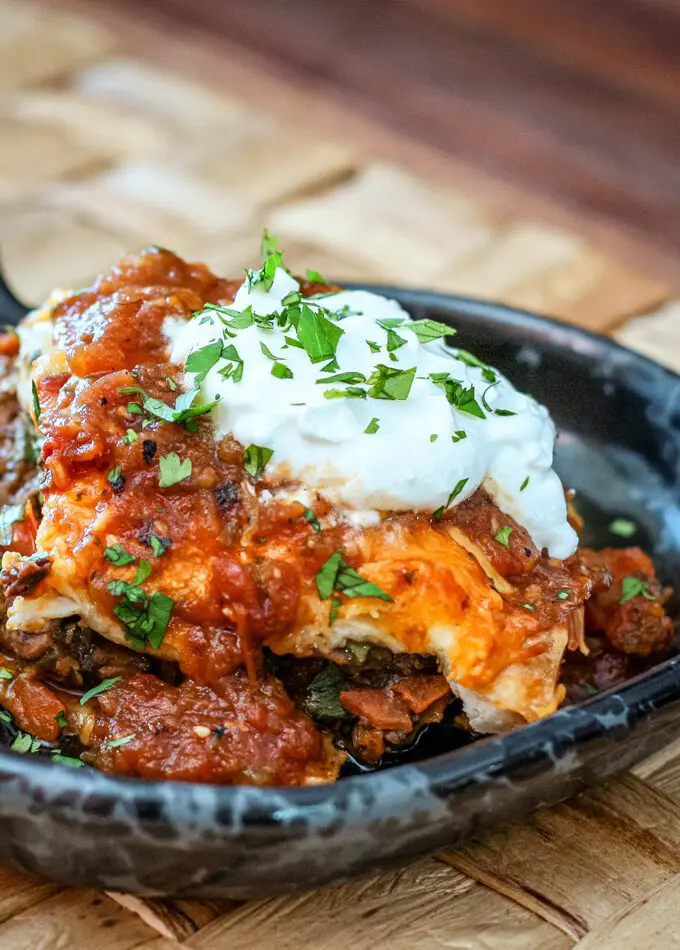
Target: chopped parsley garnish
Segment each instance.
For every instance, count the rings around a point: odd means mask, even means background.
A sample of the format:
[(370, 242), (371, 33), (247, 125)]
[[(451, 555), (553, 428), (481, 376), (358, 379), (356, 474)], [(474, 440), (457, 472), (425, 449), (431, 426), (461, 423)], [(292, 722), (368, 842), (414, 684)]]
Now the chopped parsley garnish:
[(80, 759), (65, 755), (58, 750), (50, 750), (50, 758), (52, 762), (73, 768), (79, 768), (84, 766), (84, 764)]
[(33, 407), (37, 425), (40, 421), (41, 413), (41, 408), (36, 384), (33, 379), (31, 385), (32, 391), (32, 395)]
[(8, 681), (14, 679), (14, 674), (9, 670), (0, 666), (0, 680), (6, 680)]
[(127, 404), (127, 410), (129, 414), (136, 415), (143, 415), (143, 407), (138, 403), (131, 402)]
[(202, 383), (210, 370), (212, 369), (222, 356), (224, 347), (222, 341), (217, 341), (208, 344), (190, 353), (186, 362), (186, 372), (196, 374), (195, 382), (197, 387)]
[(632, 537), (638, 530), (635, 522), (624, 518), (619, 517), (614, 519), (609, 526), (609, 531), (614, 534), (627, 539)]
[(438, 522), (442, 519), (444, 513), (451, 505), (454, 500), (463, 490), (469, 479), (467, 478), (462, 478), (456, 485), (450, 494), (446, 504), (433, 512), (433, 519)]
[(305, 508), (303, 514), (303, 518), (309, 523), (312, 528), (317, 534), (321, 532), (321, 525), (318, 519), (313, 511), (309, 508)]
[(327, 285), (328, 281), (318, 272), (312, 269), (307, 269), (306, 274), (307, 280), (313, 283), (317, 283)]
[(166, 381), (170, 390), (173, 391), (177, 391), (178, 387), (177, 383), (169, 376), (166, 376)]
[(334, 382), (340, 382), (356, 384), (366, 382), (366, 377), (360, 372), (347, 371), (333, 374), (333, 375), (317, 379), (316, 383), (324, 385)]
[(329, 598), (335, 593), (341, 593), (348, 597), (375, 597), (392, 603), (393, 598), (376, 585), (362, 577), (345, 562), (340, 551), (336, 551), (328, 559), (316, 575), (316, 584), (319, 596), (323, 601)]
[(380, 345), (373, 341), (366, 340), (367, 345), (372, 353), (378, 353), (381, 349)]
[(456, 443), (468, 437), (466, 433), (465, 430), (456, 430), (451, 437), (453, 442)]
[(461, 349), (454, 355), (456, 359), (468, 366), (480, 369), (484, 378), (488, 382), (493, 384), (498, 382), (497, 374), (481, 360), (473, 354), (465, 350)]
[(276, 362), (272, 364), (271, 375), (279, 379), (292, 379), (294, 374), (291, 369), (281, 362)]
[(324, 667), (314, 678), (307, 688), (303, 703), (305, 711), (314, 719), (331, 719), (348, 718), (349, 714), (342, 706), (339, 699), (340, 695), (347, 687), (346, 681), (338, 666), (329, 662)]
[(57, 724), (61, 729), (67, 728), (69, 724), (65, 713), (62, 709), (61, 711), (57, 713), (55, 717), (54, 717)]
[(431, 434), (429, 438), (431, 443), (434, 443), (438, 438), (438, 434)]
[(27, 733), (24, 733), (20, 731), (10, 746), (11, 750), (21, 753), (35, 754), (43, 746), (39, 740)]
[(375, 434), (379, 430), (380, 426), (379, 420), (377, 417), (373, 417), (368, 424), (364, 430), (364, 434)]
[(125, 436), (122, 437), (122, 442), (127, 445), (130, 445), (138, 441), (139, 437), (137, 433), (132, 429), (128, 428)]
[(244, 466), (245, 470), (251, 477), (256, 478), (260, 476), (273, 454), (273, 450), (252, 444), (244, 450)]
[(260, 347), (262, 352), (264, 356), (273, 361), (275, 361), (278, 359), (264, 342), (260, 340)]
[(162, 488), (170, 487), (190, 477), (192, 472), (192, 463), (190, 459), (180, 460), (178, 453), (173, 452), (159, 458), (160, 473), (159, 486)]
[(124, 489), (125, 479), (122, 473), (122, 467), (119, 465), (108, 472), (107, 479), (111, 485), (114, 492), (120, 492)]
[(132, 741), (136, 738), (136, 733), (133, 733), (126, 736), (113, 740), (106, 742), (104, 746), (104, 749), (108, 750), (120, 747), (125, 745)]
[(135, 557), (125, 550), (121, 544), (115, 544), (105, 548), (104, 555), (114, 566), (121, 567), (132, 563), (135, 561)]
[(310, 306), (305, 304), (300, 308), (296, 326), (298, 339), (313, 364), (334, 358), (337, 348), (338, 342), (344, 331), (320, 312), (316, 312)]
[(386, 319), (381, 319), (377, 320), (378, 325), (385, 329), (387, 334), (387, 351), (391, 353), (396, 350), (405, 345), (407, 341), (396, 332), (394, 327), (402, 325), (404, 321), (400, 318), (390, 318)]
[(561, 601), (569, 599), (569, 589), (561, 589), (556, 595), (556, 599)]
[(324, 396), (326, 399), (345, 398), (351, 398), (366, 399), (368, 394), (366, 390), (357, 386), (349, 386), (344, 389), (329, 389), (324, 391)]
[(428, 343), (447, 336), (453, 336), (456, 332), (456, 330), (443, 323), (430, 319), (413, 320), (408, 324), (408, 328), (414, 331), (420, 343)]
[(369, 388), (368, 395), (374, 398), (393, 400), (407, 400), (415, 377), (416, 367), (405, 370), (383, 364), (378, 364), (368, 380)]
[(246, 270), (246, 279), (249, 292), (256, 287), (260, 287), (267, 293), (273, 285), (277, 268), (281, 265), (283, 256), (282, 252), (274, 251), (265, 258), (262, 266), (259, 271), (251, 270)]
[(635, 597), (640, 596), (648, 600), (655, 600), (654, 596), (649, 591), (648, 582), (634, 575), (624, 577), (622, 581), (621, 596), (618, 604), (623, 605)]
[(494, 540), (503, 545), (504, 547), (509, 548), (509, 540), (513, 530), (512, 526), (502, 526), (497, 532), (494, 536)]
[(195, 389), (180, 394), (176, 399), (174, 408), (161, 400), (148, 396), (144, 390), (139, 387), (121, 387), (120, 391), (121, 395), (140, 395), (143, 401), (141, 406), (135, 403), (128, 403), (128, 412), (133, 412), (132, 406), (137, 406), (136, 414), (140, 414), (144, 411), (151, 416), (164, 422), (183, 424), (192, 431), (196, 431), (191, 425), (191, 421), (196, 417), (211, 411), (217, 403), (216, 401), (200, 405), (193, 405), (199, 391)]
[(23, 521), (25, 517), (24, 506), (17, 504), (12, 505), (3, 505), (0, 511), (0, 545), (4, 547), (10, 546), (13, 541), (13, 527), (15, 523)]
[(510, 410), (501, 408), (493, 409), (494, 414), (498, 416), (505, 416), (507, 417), (516, 416), (515, 412)]
[(447, 373), (432, 373), (429, 378), (444, 392), (449, 403), (460, 411), (485, 420), (484, 412), (476, 400), (474, 386), (465, 388), (460, 381), (453, 378)]
[(115, 596), (123, 598), (114, 609), (114, 613), (126, 627), (126, 637), (135, 649), (143, 650), (147, 642), (157, 650), (162, 644), (174, 604), (171, 598), (160, 592), (155, 592), (150, 595), (140, 589), (139, 585), (147, 579), (151, 572), (150, 561), (140, 558), (136, 575), (131, 583), (122, 580), (110, 582), (107, 589)]
[(222, 350), (222, 357), (226, 360), (230, 361), (226, 366), (219, 371), (219, 375), (226, 379), (231, 378), (234, 383), (240, 382), (243, 376), (243, 361), (238, 352), (233, 344), (229, 344)]
[(531, 612), (535, 612), (536, 608), (536, 606), (532, 604), (528, 603), (518, 603), (515, 605)]
[(150, 533), (149, 538), (149, 544), (155, 557), (161, 557), (167, 549), (171, 547), (171, 541), (167, 538), (161, 537), (154, 533)]
[(100, 695), (122, 679), (121, 675), (105, 680), (85, 693), (80, 699), (79, 703), (82, 707), (90, 700)]
[(530, 482), (530, 476), (526, 476), (526, 477), (523, 481), (520, 487), (520, 491), (524, 491), (526, 489)]

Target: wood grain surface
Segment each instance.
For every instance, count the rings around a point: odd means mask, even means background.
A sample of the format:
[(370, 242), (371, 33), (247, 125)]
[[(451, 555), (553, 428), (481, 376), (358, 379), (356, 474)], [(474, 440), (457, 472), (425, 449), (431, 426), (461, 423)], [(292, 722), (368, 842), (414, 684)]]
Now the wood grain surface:
[[(619, 112), (612, 86), (626, 82), (628, 102), (645, 97), (673, 110), (678, 80), (671, 25), (676, 21), (675, 5), (652, 0), (646, 5), (656, 27), (649, 38), (634, 17), (639, 5), (620, 0), (629, 15), (605, 30), (608, 7), (573, 1), (586, 24), (579, 33), (565, 21), (559, 39), (572, 68), (590, 75), (597, 65), (602, 89), (589, 86), (583, 105), (593, 143), (604, 142), (603, 126), (638, 136), (626, 153), (595, 160), (572, 154), (560, 135), (545, 132), (551, 95), (563, 111), (555, 63), (544, 64), (551, 86), (536, 89), (529, 52), (523, 64), (503, 59), (502, 46), (510, 42), (537, 49), (563, 3), (420, 3), (435, 41), (443, 23), (454, 21), (477, 38), (455, 58), (475, 137), (459, 145), (473, 160), (484, 158), (492, 176), (474, 178), (453, 158), (437, 163), (413, 141), (413, 117), (366, 147), (365, 125), (337, 99), (320, 110), (318, 89), (302, 89), (290, 63), (274, 83), (266, 64), (220, 61), (221, 41), (200, 46), (171, 30), (149, 43), (149, 28), (117, 14), (105, 27), (84, 14), (24, 0), (0, 0), (0, 246), (10, 276), (26, 299), (38, 301), (55, 285), (80, 286), (125, 249), (160, 241), (223, 272), (236, 273), (257, 257), (259, 231), (266, 222), (280, 236), (293, 266), (308, 264), (337, 278), (384, 280), (486, 296), (544, 311), (620, 338), (680, 370), (680, 303), (671, 286), (583, 237), (588, 227), (567, 230), (498, 199), (492, 182), (500, 147), (516, 148), (481, 119), (508, 111), (473, 82), (477, 60), (512, 69), (544, 131), (516, 145), (517, 174), (532, 150), (546, 150), (564, 172), (554, 194), (561, 189), (582, 204), (615, 161), (620, 189), (639, 183), (627, 214), (640, 239), (655, 229), (655, 240), (675, 248), (670, 222), (676, 213), (677, 188), (662, 214), (660, 180), (675, 186), (677, 171), (666, 160), (672, 137), (639, 104)], [(2, 950), (671, 950), (680, 946), (680, 739), (634, 771), (636, 773), (486, 837), (403, 870), (315, 892), (256, 902), (146, 899), (72, 889), (0, 869), (0, 947)], [(445, 49), (428, 66), (415, 56), (407, 72), (390, 86), (390, 76), (370, 73), (371, 84), (394, 97), (393, 110), (423, 108), (423, 135), (434, 135), (437, 92), (446, 86)], [(345, 75), (349, 67), (320, 44), (302, 52), (307, 73)], [(216, 31), (228, 10), (247, 42), (263, 41), (252, 36), (252, 17), (263, 0), (238, 9), (228, 0), (218, 18), (204, 21)], [(386, 34), (397, 45), (399, 29), (421, 29), (416, 1), (405, 3)], [(634, 53), (649, 63), (636, 78), (616, 68), (616, 57)], [(637, 133), (648, 126), (650, 161), (661, 177), (643, 184), (644, 140)], [(355, 30), (358, 97), (370, 66)], [(522, 170), (527, 187), (544, 185), (537, 155)], [(658, 208), (654, 222), (636, 216), (647, 188)], [(366, 4), (347, 0), (343, 17), (366, 16)], [(300, 17), (329, 16), (320, 6), (300, 2)], [(217, 17), (217, 4), (195, 3), (202, 17)], [(277, 40), (282, 71), (289, 53), (283, 32)], [(611, 221), (623, 220), (612, 191)], [(380, 17), (381, 3), (372, 4), (371, 17)]]

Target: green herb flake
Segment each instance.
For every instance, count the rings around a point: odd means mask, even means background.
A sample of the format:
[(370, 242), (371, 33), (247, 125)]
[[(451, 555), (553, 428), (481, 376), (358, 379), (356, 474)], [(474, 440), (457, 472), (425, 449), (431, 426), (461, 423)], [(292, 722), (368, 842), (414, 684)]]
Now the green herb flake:
[(316, 584), (319, 596), (323, 600), (328, 599), (336, 591), (348, 597), (374, 597), (391, 602), (393, 599), (376, 585), (362, 577), (345, 562), (340, 551), (336, 551), (330, 556), (316, 575)]
[(556, 600), (563, 601), (569, 599), (569, 589), (563, 589), (558, 591), (556, 595)]
[(160, 488), (167, 488), (179, 483), (189, 478), (192, 473), (192, 463), (190, 459), (180, 460), (178, 453), (173, 452), (159, 458), (160, 475), (159, 484)]
[(432, 443), (436, 442), (438, 438), (438, 434), (431, 434), (429, 438), (430, 442)]
[(381, 346), (374, 341), (366, 340), (366, 343), (372, 353), (377, 353), (381, 351)]
[(417, 337), (420, 343), (429, 343), (447, 336), (453, 336), (456, 332), (456, 330), (441, 322), (431, 319), (413, 320), (408, 324), (408, 328), (413, 330)]
[(104, 555), (114, 566), (121, 567), (132, 563), (135, 561), (135, 557), (119, 544), (115, 544), (105, 548)]
[(31, 384), (32, 392), (32, 399), (35, 418), (37, 424), (39, 424), (41, 416), (41, 408), (36, 384), (33, 379)]
[(632, 575), (623, 578), (619, 604), (623, 605), (635, 597), (640, 596), (651, 601), (656, 599), (649, 591), (648, 582), (637, 576)]
[(403, 401), (407, 399), (415, 377), (416, 367), (405, 370), (383, 364), (378, 364), (368, 380), (369, 388), (368, 395), (374, 398)]
[(260, 249), (261, 255), (261, 259), (263, 263), (270, 257), (278, 251), (278, 241), (277, 237), (269, 233), (265, 227), (262, 233)]
[(613, 534), (626, 539), (632, 538), (638, 530), (636, 523), (628, 519), (617, 517), (609, 524), (609, 531)]
[(62, 711), (58, 712), (54, 718), (58, 726), (62, 729), (67, 728), (69, 724), (65, 713), (62, 709)]
[(80, 768), (84, 766), (84, 764), (80, 759), (65, 755), (58, 750), (52, 750), (50, 753), (50, 758), (52, 762), (73, 768)]
[(127, 445), (131, 445), (137, 442), (139, 438), (137, 433), (132, 429), (128, 428), (125, 436), (122, 437), (122, 442)]
[(126, 736), (113, 740), (111, 740), (105, 743), (104, 748), (106, 750), (108, 750), (121, 747), (133, 741), (136, 737), (136, 733), (133, 733)]
[(271, 375), (279, 379), (292, 379), (294, 374), (291, 369), (284, 364), (276, 361), (272, 366), (271, 371)]
[(456, 443), (468, 437), (466, 433), (465, 430), (456, 430), (451, 437), (452, 441)]
[(433, 512), (433, 519), (438, 522), (442, 519), (444, 513), (451, 505), (455, 499), (463, 490), (469, 479), (467, 478), (462, 478), (456, 485), (450, 495), (445, 505)]
[(315, 533), (319, 534), (321, 531), (321, 525), (318, 519), (313, 511), (309, 508), (305, 508), (303, 513), (303, 517), (311, 526)]
[(278, 359), (273, 353), (267, 345), (262, 341), (260, 341), (260, 347), (263, 355), (272, 361), (276, 361)]
[(318, 272), (312, 269), (307, 269), (306, 273), (306, 277), (308, 281), (319, 284), (328, 285), (328, 281)]
[(8, 681), (14, 679), (14, 674), (9, 670), (0, 666), (0, 680), (4, 680)]
[(122, 474), (122, 467), (118, 465), (107, 473), (107, 479), (115, 492), (119, 492), (123, 490), (125, 482), (125, 478)]
[(509, 540), (513, 530), (513, 528), (509, 526), (502, 526), (495, 535), (493, 539), (505, 547), (509, 549)]
[(244, 467), (246, 472), (253, 478), (257, 478), (261, 475), (273, 454), (273, 450), (252, 444), (244, 450)]
[(530, 482), (530, 476), (526, 476), (522, 483), (520, 487), (520, 492), (525, 490), (529, 484)]
[(520, 607), (526, 610), (531, 612), (535, 612), (536, 610), (536, 606), (532, 604), (528, 603), (517, 603), (516, 606)]
[(149, 534), (149, 543), (152, 549), (152, 552), (155, 557), (161, 557), (171, 545), (170, 539), (160, 537), (154, 533)]
[(364, 383), (366, 382), (366, 377), (360, 372), (347, 371), (333, 374), (316, 380), (317, 384), (325, 385), (329, 383), (340, 382), (353, 384)]
[(79, 702), (82, 707), (90, 700), (100, 695), (121, 680), (122, 676), (117, 676), (103, 681), (99, 684), (91, 689), (82, 696)]
[(379, 420), (377, 417), (373, 417), (368, 424), (364, 430), (364, 434), (374, 434), (379, 431), (380, 425)]
[(19, 732), (10, 747), (13, 751), (25, 754), (34, 754), (39, 751), (42, 745), (39, 740), (27, 733)]
[(25, 511), (22, 505), (14, 504), (16, 505), (3, 505), (0, 509), (0, 546), (5, 547), (9, 547), (13, 541), (13, 525), (23, 521), (25, 517)]
[(221, 357), (223, 352), (223, 344), (220, 340), (208, 344), (190, 353), (187, 359), (185, 368), (187, 373), (194, 373), (196, 386), (200, 386), (210, 370), (214, 367)]
[(337, 348), (338, 342), (344, 331), (320, 312), (315, 312), (309, 305), (302, 305), (296, 328), (298, 339), (313, 364), (334, 358)]

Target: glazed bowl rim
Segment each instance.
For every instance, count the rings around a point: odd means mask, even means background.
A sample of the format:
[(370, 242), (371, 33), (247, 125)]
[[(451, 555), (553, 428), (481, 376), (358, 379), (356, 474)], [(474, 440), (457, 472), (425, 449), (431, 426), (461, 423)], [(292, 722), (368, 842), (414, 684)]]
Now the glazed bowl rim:
[[(324, 804), (367, 786), (385, 785), (394, 806), (406, 805), (413, 797), (414, 780), (434, 791), (450, 789), (503, 766), (503, 761), (522, 754), (528, 756), (541, 745), (573, 734), (572, 744), (603, 735), (602, 716), (610, 714), (615, 707), (634, 716), (651, 712), (657, 705), (680, 699), (680, 656), (675, 656), (613, 688), (501, 736), (490, 736), (417, 762), (394, 765), (378, 771), (346, 777), (329, 784), (300, 787), (270, 786), (225, 786), (184, 781), (150, 780), (66, 766), (40, 757), (0, 750), (0, 777), (4, 780), (26, 780), (31, 787), (49, 787), (50, 797), (89, 794), (111, 801), (129, 798), (151, 804), (167, 798), (169, 791), (180, 812), (183, 804), (192, 811), (194, 824), (201, 828), (201, 810), (195, 807), (201, 796), (228, 805), (239, 801), (239, 811), (250, 806), (269, 823), (277, 823), (281, 804), (303, 809)], [(551, 347), (573, 349), (576, 342), (588, 346), (590, 356), (618, 354), (622, 360), (632, 361), (680, 388), (680, 375), (608, 337), (543, 315), (490, 300), (385, 284), (343, 282), (343, 288), (381, 293), (409, 305), (427, 308), (441, 307), (529, 332), (549, 328)], [(392, 781), (401, 777), (412, 780)]]

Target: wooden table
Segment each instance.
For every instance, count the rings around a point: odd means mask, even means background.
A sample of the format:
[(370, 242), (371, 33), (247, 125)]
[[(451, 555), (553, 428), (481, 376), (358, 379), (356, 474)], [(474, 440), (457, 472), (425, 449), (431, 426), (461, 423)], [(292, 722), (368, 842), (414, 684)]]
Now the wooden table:
[[(680, 370), (680, 303), (665, 284), (609, 257), (578, 233), (512, 213), (494, 189), (473, 188), (469, 176), (456, 182), (459, 169), (413, 142), (376, 131), (339, 104), (332, 116), (314, 93), (283, 85), (255, 63), (220, 58), (171, 38), (149, 45), (149, 30), (128, 28), (125, 38), (78, 15), (37, 8), (22, 0), (0, 0), (0, 243), (8, 269), (24, 297), (38, 301), (55, 284), (78, 286), (127, 248), (155, 241), (209, 263), (221, 273), (236, 273), (257, 255), (258, 236), (263, 223), (280, 236), (292, 265), (311, 266), (335, 277), (398, 282), (496, 298), (607, 332)], [(269, 950), (403, 950), (451, 947), (479, 950), (621, 950), (680, 947), (680, 742), (621, 780), (456, 851), (447, 851), (398, 873), (319, 892), (258, 902), (157, 900), (70, 890), (9, 871), (0, 871), (0, 948), (63, 948), (70, 950), (170, 950), (180, 944), (200, 950)], [(194, 79), (213, 76), (212, 88)]]

